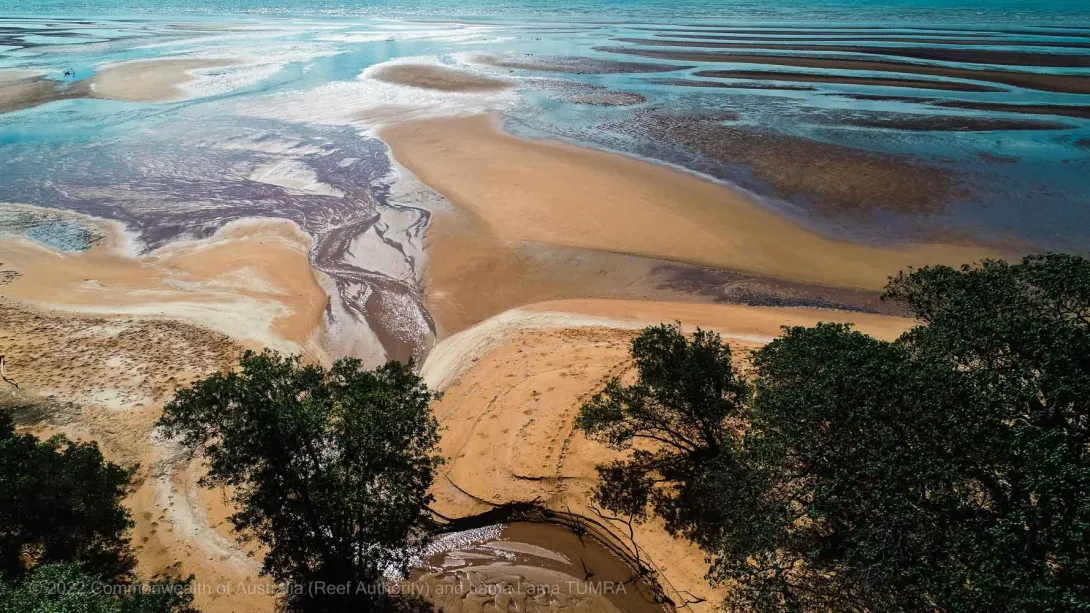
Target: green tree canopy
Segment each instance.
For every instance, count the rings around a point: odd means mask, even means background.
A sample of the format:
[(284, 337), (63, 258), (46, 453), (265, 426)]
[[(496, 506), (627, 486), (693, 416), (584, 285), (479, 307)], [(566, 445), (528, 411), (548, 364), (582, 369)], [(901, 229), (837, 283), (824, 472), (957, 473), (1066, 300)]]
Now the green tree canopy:
[[(288, 606), (299, 611), (383, 610), (405, 604), (380, 593), (385, 571), (405, 566), (411, 545), (421, 540), (430, 528), (429, 489), (441, 459), (433, 451), (438, 441), (437, 424), (428, 407), (432, 396), (410, 365), (394, 362), (366, 371), (357, 359), (340, 359), (327, 369), (267, 351), (261, 354), (246, 352), (237, 371), (213, 375), (177, 392), (159, 423), (168, 435), (178, 437), (187, 448), (202, 451), (208, 466), (205, 486), (229, 486), (237, 511), (229, 518), (242, 537), (267, 547), (262, 571), (288, 587)], [(349, 594), (323, 595), (306, 588), (320, 583), (354, 586)]]
[(105, 581), (80, 569), (79, 565), (71, 562), (56, 562), (36, 567), (21, 580), (14, 583), (0, 582), (0, 611), (23, 613), (199, 613), (191, 606), (192, 594), (188, 581), (158, 581), (149, 583), (131, 582), (122, 584)]
[(731, 350), (715, 332), (698, 330), (690, 340), (686, 338), (678, 324), (646, 328), (633, 342), (631, 352), (639, 379), (627, 387), (616, 378), (582, 407), (575, 426), (617, 450), (628, 449), (637, 441), (651, 445), (634, 448), (628, 458), (599, 467), (600, 483), (595, 495), (597, 501), (608, 509), (643, 520), (649, 508), (667, 520), (671, 528), (698, 539), (700, 532), (695, 526), (706, 522), (715, 512), (700, 505), (706, 498), (690, 489), (708, 486), (700, 477), (718, 466), (723, 459), (732, 457), (740, 441), (738, 427), (751, 391), (749, 385), (735, 368)]
[(133, 470), (105, 461), (96, 443), (76, 443), (59, 436), (42, 441), (29, 434), (16, 434), (10, 414), (0, 410), (0, 576), (15, 580), (35, 565), (61, 561), (78, 562), (85, 571), (111, 579), (123, 578), (128, 574), (134, 561), (130, 550), (127, 532), (132, 523), (122, 501), (129, 488)]
[[(606, 508), (639, 516), (648, 505), (665, 518), (669, 529), (693, 539), (710, 554), (712, 579), (730, 587), (728, 603), (749, 609), (775, 611), (1090, 611), (1090, 446), (1090, 260), (1055, 254), (1029, 257), (1016, 264), (989, 260), (974, 268), (929, 267), (895, 277), (887, 288), (887, 298), (903, 302), (922, 322), (895, 342), (880, 341), (837, 324), (791, 329), (753, 355), (753, 400), (728, 392), (707, 407), (743, 399), (721, 422), (735, 442), (718, 448), (702, 443), (700, 453), (674, 453), (668, 472), (644, 461), (673, 448), (650, 437), (626, 458), (602, 468), (599, 496)], [(623, 449), (642, 432), (627, 425), (639, 417), (647, 382), (640, 368), (635, 385), (613, 384), (582, 408), (580, 423), (589, 434)], [(646, 343), (664, 332), (657, 327), (644, 332), (632, 348), (637, 362), (673, 361), (675, 370), (702, 372), (708, 367), (671, 348), (688, 342), (675, 327), (668, 343)], [(671, 414), (654, 422), (668, 423), (717, 410), (687, 408), (676, 391), (656, 405)], [(728, 361), (720, 361), (705, 390), (736, 374)]]

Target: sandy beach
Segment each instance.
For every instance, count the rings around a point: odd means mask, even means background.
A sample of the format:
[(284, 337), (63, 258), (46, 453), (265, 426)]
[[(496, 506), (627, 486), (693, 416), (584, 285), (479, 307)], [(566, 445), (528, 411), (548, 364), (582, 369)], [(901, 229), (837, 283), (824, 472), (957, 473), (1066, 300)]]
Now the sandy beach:
[(235, 364), (242, 347), (224, 335), (197, 326), (159, 318), (77, 314), (40, 309), (10, 299), (0, 295), (0, 354), (7, 356), (8, 376), (20, 384), (19, 390), (5, 384), (0, 389), (0, 406), (12, 408), (28, 430), (43, 438), (62, 433), (72, 439), (97, 442), (108, 460), (127, 466), (139, 465), (132, 492), (125, 501), (135, 524), (131, 533), (139, 575), (184, 577), (193, 572), (201, 583), (236, 586), (233, 594), (196, 593), (199, 609), (211, 613), (266, 613), (274, 609), (272, 598), (257, 595), (266, 582), (257, 578), (257, 568), (233, 542), (215, 530), (222, 519), (191, 503), (193, 475), (172, 449), (152, 435), (153, 423), (177, 387)]
[(152, 317), (182, 321), (214, 330), (258, 350), (265, 346), (322, 360), (327, 358), (321, 343), (321, 322), (327, 299), (307, 261), (308, 238), (291, 222), (267, 220), (234, 222), (206, 240), (176, 242), (143, 256), (134, 257), (122, 249), (123, 237), (112, 224), (83, 220), (102, 233), (104, 239), (85, 252), (56, 252), (28, 238), (0, 238), (0, 262), (16, 276), (2, 288), (5, 296), (35, 307), (86, 314)]
[(7, 375), (21, 387), (0, 387), (0, 406), (37, 407), (31, 430), (42, 437), (61, 432), (74, 439), (98, 441), (109, 460), (140, 467), (127, 503), (135, 523), (132, 534), (140, 575), (197, 576), (201, 585), (231, 585), (231, 593), (197, 592), (196, 599), (201, 610), (211, 613), (264, 613), (274, 609), (270, 582), (258, 576), (259, 565), (233, 540), (220, 492), (205, 492), (196, 486), (200, 465), (178, 455), (177, 449), (153, 435), (153, 424), (176, 389), (210, 373), (234, 368), (241, 350), (271, 347), (321, 361), (328, 360), (320, 330), (327, 299), (306, 259), (310, 240), (291, 222), (272, 220), (234, 222), (207, 239), (176, 242), (142, 256), (133, 255), (117, 225), (73, 214), (64, 217), (93, 229), (100, 240), (84, 252), (58, 252), (24, 238), (0, 237), (0, 354), (6, 355)]
[[(695, 325), (720, 331), (740, 357), (778, 335), (780, 325), (812, 325), (820, 320), (854, 323), (858, 329), (885, 339), (895, 338), (913, 323), (903, 318), (845, 313), (841, 311), (613, 300), (573, 300), (533, 304), (501, 314), (437, 344), (421, 371), (430, 384), (445, 393), (433, 409), (444, 428), (441, 449), (448, 461), (435, 485), (436, 509), (447, 515), (481, 512), (491, 503), (538, 500), (550, 508), (595, 517), (588, 495), (596, 480), (595, 465), (614, 457), (615, 453), (573, 431), (573, 421), (581, 402), (600, 389), (606, 380), (629, 372), (628, 343), (641, 327), (679, 318), (690, 331)], [(706, 601), (692, 606), (692, 611), (717, 611), (718, 593), (705, 582), (703, 555), (692, 543), (670, 537), (657, 519), (636, 527), (636, 545), (660, 572), (661, 582), (674, 602), (683, 602), (682, 592)]]
[(663, 166), (550, 141), (531, 141), (504, 134), (493, 117), (481, 116), (406, 124), (387, 128), (380, 133), (399, 162), (461, 209), (473, 211), (503, 243), (530, 242), (652, 257), (750, 273), (787, 280), (833, 286), (880, 289), (889, 276), (906, 267), (944, 262), (959, 264), (996, 254), (981, 247), (939, 244), (877, 247), (835, 240), (818, 235), (762, 207), (742, 192)]
[(113, 64), (102, 68), (92, 80), (91, 89), (98, 96), (117, 100), (141, 102), (160, 102), (180, 100), (189, 96), (183, 86), (199, 78), (193, 73), (203, 70), (231, 65), (231, 60), (177, 58), (142, 61), (135, 61)]

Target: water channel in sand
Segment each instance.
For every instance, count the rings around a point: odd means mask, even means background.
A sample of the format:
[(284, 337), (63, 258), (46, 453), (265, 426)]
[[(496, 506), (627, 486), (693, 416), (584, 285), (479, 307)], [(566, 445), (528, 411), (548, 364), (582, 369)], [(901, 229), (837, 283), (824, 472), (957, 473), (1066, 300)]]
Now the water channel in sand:
[(447, 613), (514, 610), (522, 612), (666, 613), (675, 609), (668, 603), (659, 601), (649, 586), (642, 580), (633, 580), (635, 575), (630, 564), (590, 534), (578, 535), (566, 526), (550, 523), (513, 522), (448, 535), (437, 543), (433, 551), (411, 575), (411, 588)]

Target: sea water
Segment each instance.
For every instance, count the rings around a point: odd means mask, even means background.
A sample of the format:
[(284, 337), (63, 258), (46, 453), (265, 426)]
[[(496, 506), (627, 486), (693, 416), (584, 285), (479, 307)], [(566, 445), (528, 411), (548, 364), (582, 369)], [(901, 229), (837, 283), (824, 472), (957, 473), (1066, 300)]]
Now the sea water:
[[(667, 163), (748, 189), (770, 207), (822, 232), (854, 240), (892, 242), (937, 236), (1042, 249), (1084, 250), (1089, 245), (1090, 93), (1077, 79), (1090, 79), (1090, 8), (1077, 1), (889, 0), (874, 2), (659, 0), (531, 1), (266, 2), (242, 0), (4, 2), (0, 0), (0, 69), (36, 70), (65, 87), (76, 86), (110, 63), (167, 57), (231, 58), (237, 65), (203, 71), (186, 101), (139, 103), (79, 97), (0, 114), (0, 201), (71, 210), (122, 221), (151, 249), (177, 238), (207, 235), (234, 218), (282, 215), (317, 235), (385, 206), (391, 185), (399, 178), (373, 128), (393, 109), (412, 119), (495, 111), (505, 114), (508, 130), (529, 137), (552, 137)], [(499, 94), (445, 93), (388, 84), (369, 78), (369, 68), (391, 61), (438, 64), (514, 80), (516, 89)], [(882, 172), (852, 195), (812, 191), (826, 172), (834, 183), (871, 164)], [(301, 169), (320, 191), (300, 194), (267, 178), (269, 168)], [(557, 71), (532, 65), (529, 57), (602, 62), (602, 68)], [(872, 63), (832, 69), (783, 65), (793, 57), (863, 60)], [(524, 66), (505, 70), (475, 61), (481, 56), (518, 59)], [(1063, 82), (1026, 87), (1026, 75), (1062, 76)], [(665, 72), (609, 69), (613, 63), (655, 65)], [(892, 202), (914, 187), (936, 195)], [(586, 103), (623, 95), (632, 104)]]

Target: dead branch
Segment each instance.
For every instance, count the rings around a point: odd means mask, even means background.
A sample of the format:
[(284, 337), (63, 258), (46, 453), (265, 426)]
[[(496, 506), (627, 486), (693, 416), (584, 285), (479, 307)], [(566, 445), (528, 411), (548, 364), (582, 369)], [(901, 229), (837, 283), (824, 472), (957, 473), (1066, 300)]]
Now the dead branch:
[(0, 355), (0, 379), (18, 389), (19, 388), (18, 384), (7, 377), (6, 372), (6, 363), (4, 355)]

